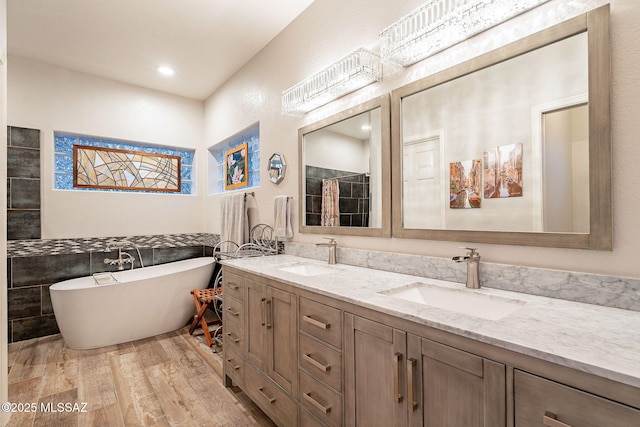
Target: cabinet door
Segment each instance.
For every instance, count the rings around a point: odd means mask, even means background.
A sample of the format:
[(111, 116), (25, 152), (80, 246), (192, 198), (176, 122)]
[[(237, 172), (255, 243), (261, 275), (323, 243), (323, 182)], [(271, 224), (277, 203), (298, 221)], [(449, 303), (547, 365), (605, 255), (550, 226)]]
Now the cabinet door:
[(506, 369), (504, 365), (427, 339), (422, 339), (421, 351), (422, 399), (422, 414), (425, 426), (458, 427), (500, 427), (506, 425)]
[(404, 353), (406, 346), (406, 333), (392, 328), (388, 326), (346, 313), (344, 317), (345, 335), (344, 357), (345, 365), (345, 425), (350, 426), (403, 426), (407, 424), (406, 410), (404, 405), (405, 373)]
[(267, 286), (251, 280), (246, 280), (245, 284), (246, 288), (246, 294), (245, 305), (246, 309), (245, 334), (245, 352), (247, 360), (264, 372), (266, 367), (267, 347), (267, 336), (266, 332), (267, 316)]
[(288, 292), (268, 287), (267, 308), (267, 318), (266, 329), (268, 336), (268, 349), (269, 353), (267, 374), (286, 391), (291, 395), (297, 395), (297, 371), (298, 367), (297, 360), (297, 303), (296, 296)]

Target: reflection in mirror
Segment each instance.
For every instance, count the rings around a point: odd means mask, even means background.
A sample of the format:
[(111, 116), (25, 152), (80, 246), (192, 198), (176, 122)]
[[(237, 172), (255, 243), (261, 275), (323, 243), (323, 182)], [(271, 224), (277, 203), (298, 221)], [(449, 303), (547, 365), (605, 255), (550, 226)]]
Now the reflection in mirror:
[(610, 215), (610, 183), (609, 96), (608, 9), (601, 8), (394, 91), (393, 96), (394, 144), (394, 193), (394, 236), (443, 240), (609, 249), (611, 244)]
[[(534, 201), (555, 202), (545, 197), (539, 182), (543, 170), (547, 171), (546, 178), (556, 185), (556, 179), (571, 180), (572, 165), (565, 153), (555, 153), (551, 146), (560, 145), (559, 138), (570, 137), (571, 132), (587, 137), (588, 122), (576, 122), (573, 129), (570, 114), (554, 114), (555, 134), (546, 134), (543, 118), (575, 97), (585, 98), (588, 90), (587, 73), (587, 37), (584, 33), (417, 93), (402, 99), (403, 165), (403, 225), (408, 228), (435, 228), (465, 230), (524, 231), (547, 231), (540, 227), (546, 222), (556, 224), (565, 223), (566, 228), (553, 231), (574, 232), (573, 225), (547, 215), (564, 215), (566, 203), (550, 206), (546, 203), (534, 205)], [(563, 182), (561, 187), (566, 189), (579, 185), (588, 193), (588, 180), (579, 183)], [(579, 159), (587, 163), (574, 165), (579, 169), (588, 169), (588, 155)], [(586, 216), (587, 225), (589, 211), (576, 212), (577, 217)], [(480, 212), (469, 212), (464, 208), (479, 208)], [(517, 187), (518, 191), (509, 191), (508, 187)], [(535, 146), (533, 140), (545, 142)], [(572, 193), (565, 193), (567, 200)], [(570, 142), (562, 145), (570, 148)], [(484, 195), (482, 183), (484, 173)]]
[(390, 140), (389, 133), (389, 101), (387, 95), (299, 130), (299, 143), (301, 171), (300, 220), (301, 232), (366, 235), (379, 236), (390, 235), (388, 157)]
[(269, 181), (275, 184), (279, 184), (284, 178), (286, 170), (286, 163), (282, 154), (278, 153), (274, 153), (269, 159), (268, 167)]

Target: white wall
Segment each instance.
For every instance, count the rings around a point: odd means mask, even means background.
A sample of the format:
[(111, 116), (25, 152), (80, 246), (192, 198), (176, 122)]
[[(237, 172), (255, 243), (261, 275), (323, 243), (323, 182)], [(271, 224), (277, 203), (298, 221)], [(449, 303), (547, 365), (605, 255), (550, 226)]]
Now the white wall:
[[(8, 125), (40, 129), (42, 141), (41, 168), (42, 208), (42, 237), (46, 239), (59, 238), (118, 236), (201, 232), (203, 228), (203, 202), (206, 191), (206, 150), (203, 145), (203, 102), (153, 91), (55, 67), (28, 59), (10, 56), (8, 72)], [(53, 131), (63, 131), (177, 147), (196, 148), (196, 162), (198, 195), (190, 195), (53, 190)]]
[(369, 140), (361, 140), (337, 133), (324, 129), (320, 129), (305, 136), (304, 164), (306, 165), (330, 169), (360, 173), (369, 172)]
[[(637, 166), (640, 162), (640, 146), (636, 143), (638, 131), (635, 124), (640, 113), (640, 86), (637, 79), (637, 71), (640, 67), (640, 53), (636, 48), (640, 43), (640, 2), (628, 0), (578, 0), (570, 2), (553, 0), (500, 26), (444, 51), (408, 68), (387, 76), (379, 82), (318, 109), (301, 118), (281, 115), (281, 92), (358, 47), (376, 48), (379, 31), (425, 2), (421, 0), (388, 1), (384, 0), (316, 0), (308, 9), (221, 88), (206, 100), (205, 107), (205, 139), (209, 144), (221, 140), (256, 121), (261, 122), (261, 149), (265, 159), (274, 151), (282, 152), (287, 159), (288, 175), (279, 187), (269, 183), (264, 166), (261, 178), (263, 185), (255, 191), (263, 221), (273, 222), (272, 198), (279, 194), (298, 195), (297, 129), (482, 53), (604, 4), (611, 3), (612, 97), (614, 251), (608, 252), (477, 244), (485, 261), (640, 277), (640, 268), (635, 260), (640, 233), (636, 220), (640, 207), (640, 195), (632, 184), (637, 181)], [(459, 254), (462, 243), (397, 239), (365, 238), (341, 236), (337, 239), (340, 246), (448, 257)], [(206, 231), (218, 232), (219, 196), (207, 197)], [(293, 240), (300, 242), (317, 242), (318, 236), (296, 233)]]

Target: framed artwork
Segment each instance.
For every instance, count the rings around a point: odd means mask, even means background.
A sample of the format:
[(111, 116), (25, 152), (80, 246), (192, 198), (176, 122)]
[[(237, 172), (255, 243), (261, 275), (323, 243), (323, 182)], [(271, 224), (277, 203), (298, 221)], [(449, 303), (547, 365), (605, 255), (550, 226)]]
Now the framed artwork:
[(80, 188), (130, 190), (161, 192), (181, 192), (181, 157), (177, 156), (143, 152), (90, 146), (73, 145), (73, 187)]
[(488, 149), (484, 153), (484, 198), (491, 198), (522, 197), (523, 193), (522, 166), (522, 156), (523, 146), (520, 142)]
[(225, 190), (227, 190), (244, 187), (248, 186), (249, 179), (248, 174), (248, 143), (246, 142), (225, 152)]
[(472, 160), (450, 163), (450, 197), (449, 202), (450, 208), (460, 209), (473, 208), (481, 208), (481, 192), (482, 183), (481, 158)]

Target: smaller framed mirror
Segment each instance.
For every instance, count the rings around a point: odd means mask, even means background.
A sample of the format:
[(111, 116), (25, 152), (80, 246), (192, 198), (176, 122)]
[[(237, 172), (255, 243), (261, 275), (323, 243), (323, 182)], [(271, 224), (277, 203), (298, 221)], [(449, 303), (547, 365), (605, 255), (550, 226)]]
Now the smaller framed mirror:
[(278, 184), (284, 179), (286, 170), (286, 164), (285, 159), (283, 154), (279, 153), (275, 153), (269, 158), (268, 169), (269, 179), (273, 184)]
[(330, 235), (349, 235), (379, 237), (389, 237), (391, 233), (390, 152), (390, 97), (386, 94), (302, 128), (298, 130), (299, 148), (299, 216), (300, 232)]

